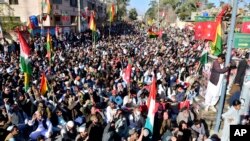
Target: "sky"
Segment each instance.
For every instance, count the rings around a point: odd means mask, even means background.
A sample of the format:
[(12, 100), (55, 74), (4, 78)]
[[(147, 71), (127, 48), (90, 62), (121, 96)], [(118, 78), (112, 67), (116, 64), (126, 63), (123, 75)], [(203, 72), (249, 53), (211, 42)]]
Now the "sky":
[[(130, 0), (130, 5), (128, 7), (129, 9), (133, 8), (137, 8), (136, 9), (139, 15), (144, 15), (148, 8), (149, 8), (149, 4), (151, 0)], [(219, 6), (220, 1), (228, 2), (230, 0), (207, 0), (210, 2), (215, 3), (216, 6)], [(242, 0), (245, 2), (240, 2), (240, 6), (241, 8), (244, 4), (245, 3), (250, 3), (250, 0)]]
[(130, 0), (130, 2), (129, 9), (134, 8), (136, 8), (138, 15), (144, 15), (148, 8), (149, 8), (149, 4), (151, 0)]

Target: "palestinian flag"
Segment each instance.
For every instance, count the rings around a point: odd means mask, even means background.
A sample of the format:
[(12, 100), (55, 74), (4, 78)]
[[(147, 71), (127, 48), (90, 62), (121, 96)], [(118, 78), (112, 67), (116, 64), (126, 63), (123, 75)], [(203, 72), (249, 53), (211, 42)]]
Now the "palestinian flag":
[(204, 49), (201, 55), (200, 60), (200, 64), (205, 65), (208, 61), (208, 51)]
[(96, 31), (96, 25), (94, 17), (94, 13), (92, 12), (90, 16), (89, 26), (90, 30), (95, 31)]
[(47, 81), (45, 74), (44, 72), (42, 75), (40, 87), (40, 93), (41, 95), (45, 95), (48, 90)]
[(52, 58), (52, 40), (50, 34), (50, 33), (48, 30), (47, 37), (47, 43), (46, 48), (47, 52), (46, 56), (49, 60), (51, 64)]
[(30, 49), (26, 41), (23, 36), (22, 36), (20, 32), (18, 32), (18, 39), (20, 43), (20, 66), (21, 70), (24, 74), (24, 88), (26, 92), (27, 92), (27, 91), (29, 87), (30, 78), (32, 74), (32, 70), (31, 65), (29, 58), (30, 54)]
[(156, 81), (155, 75), (152, 82), (152, 83), (150, 87), (150, 92), (147, 105), (148, 109), (148, 113), (145, 125), (144, 127), (150, 131), (150, 137), (152, 136), (153, 132), (154, 125), (154, 121), (155, 113), (157, 112), (158, 108), (157, 104), (156, 103), (157, 86)]
[(116, 5), (112, 4), (110, 10), (110, 14), (109, 17), (110, 15), (109, 19), (111, 23), (112, 22), (114, 21), (115, 13), (115, 6)]

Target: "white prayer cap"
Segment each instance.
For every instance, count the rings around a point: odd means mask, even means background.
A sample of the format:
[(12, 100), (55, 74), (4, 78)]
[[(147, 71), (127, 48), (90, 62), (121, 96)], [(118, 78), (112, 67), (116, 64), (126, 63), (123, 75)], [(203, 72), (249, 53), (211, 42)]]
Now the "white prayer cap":
[(74, 128), (74, 122), (72, 121), (68, 121), (67, 124), (67, 126), (72, 128), (73, 126)]
[(87, 128), (83, 127), (79, 127), (78, 131), (81, 132), (85, 132), (85, 129)]
[(14, 125), (12, 125), (8, 127), (7, 130), (8, 131), (12, 131), (14, 127)]

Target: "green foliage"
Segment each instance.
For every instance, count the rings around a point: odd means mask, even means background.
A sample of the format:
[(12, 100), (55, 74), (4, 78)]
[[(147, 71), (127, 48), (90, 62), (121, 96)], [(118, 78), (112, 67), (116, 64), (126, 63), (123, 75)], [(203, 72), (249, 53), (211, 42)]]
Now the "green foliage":
[(160, 0), (160, 4), (163, 5), (167, 6), (165, 5), (171, 5), (174, 10), (180, 5), (181, 5), (180, 0)]
[(214, 3), (208, 3), (206, 7), (208, 9), (210, 9), (216, 6), (215, 5)]
[[(169, 6), (171, 6), (175, 12), (181, 20), (184, 20), (190, 17), (191, 16), (191, 12), (194, 12), (198, 10), (196, 3), (200, 1), (198, 0), (187, 0), (183, 3), (180, 2), (180, 0), (160, 0), (160, 9), (164, 9)], [(158, 9), (158, 4), (156, 0), (152, 0), (150, 4), (150, 8), (147, 10), (146, 15), (147, 16), (152, 19), (154, 19), (156, 17)]]
[(129, 19), (133, 20), (137, 20), (138, 13), (137, 12), (135, 8), (132, 8), (129, 12)]
[(191, 15), (191, 13), (197, 11), (197, 7), (196, 4), (197, 0), (190, 0), (182, 4), (176, 9), (176, 13), (181, 20), (185, 20), (189, 18)]
[(156, 16), (156, 10), (157, 4), (156, 0), (151, 0), (150, 5), (149, 3), (150, 7), (146, 12), (146, 14), (150, 19), (154, 19)]
[(21, 26), (22, 26), (22, 23), (20, 22), (5, 22), (1, 23), (3, 30), (3, 31), (7, 32), (11, 30), (14, 30), (16, 27)]
[(130, 1), (131, 0), (116, 0), (117, 4), (116, 2), (117, 16), (118, 20), (120, 20), (122, 18), (127, 16), (127, 7)]

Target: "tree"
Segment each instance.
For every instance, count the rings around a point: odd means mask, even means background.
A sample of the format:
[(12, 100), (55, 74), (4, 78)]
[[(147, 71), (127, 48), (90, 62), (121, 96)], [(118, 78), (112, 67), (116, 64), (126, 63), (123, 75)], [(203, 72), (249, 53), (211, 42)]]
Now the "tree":
[(169, 5), (167, 4), (171, 5), (174, 10), (179, 6), (181, 5), (181, 4), (180, 0), (160, 0), (160, 5)]
[(151, 0), (150, 5), (149, 3), (150, 8), (146, 11), (145, 15), (147, 15), (147, 17), (151, 18), (149, 19), (154, 19), (156, 16), (156, 10), (157, 4), (156, 0)]
[(208, 3), (206, 6), (207, 9), (210, 9), (216, 6), (215, 5), (214, 3)]
[(138, 15), (138, 14), (135, 8), (132, 8), (129, 12), (129, 18), (132, 20), (136, 20)]
[(178, 7), (176, 9), (176, 13), (181, 20), (186, 20), (191, 17), (191, 13), (196, 11), (198, 9), (197, 4), (197, 0), (188, 0), (187, 2), (183, 3)]
[(131, 0), (116, 0), (117, 4), (116, 6), (117, 10), (117, 16), (118, 20), (119, 20), (124, 17), (127, 16), (127, 7), (130, 1)]
[[(21, 22), (10, 14), (13, 9), (9, 7), (11, 6), (7, 5), (9, 4), (3, 3), (1, 4), (0, 5), (0, 25), (2, 26), (2, 30), (5, 32), (7, 32), (14, 29), (19, 26), (24, 25)], [(5, 9), (3, 8), (7, 8), (8, 11), (7, 14), (5, 13), (4, 12)]]

